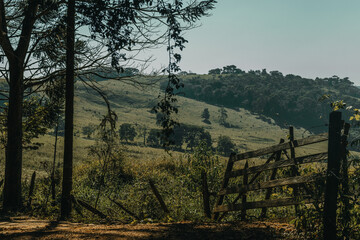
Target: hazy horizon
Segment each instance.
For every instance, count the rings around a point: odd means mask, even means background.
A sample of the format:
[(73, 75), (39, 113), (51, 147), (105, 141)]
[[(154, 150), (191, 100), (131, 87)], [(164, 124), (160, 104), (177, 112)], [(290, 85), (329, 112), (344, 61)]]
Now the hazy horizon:
[[(186, 33), (185, 38), (190, 40), (182, 54), (181, 68), (185, 71), (190, 71), (201, 74), (207, 73), (209, 69), (218, 68), (232, 64), (245, 71), (266, 69), (270, 71), (277, 70), (285, 74), (293, 74), (308, 78), (329, 77), (336, 75), (342, 78), (347, 77), (356, 85), (360, 85), (360, 69), (359, 65), (360, 57), (360, 1), (352, 0), (345, 1), (327, 0), (312, 1), (308, 0), (298, 1), (292, 0), (288, 1), (278, 0), (267, 1), (263, 0), (254, 1), (248, 0), (219, 0), (210, 17), (201, 18), (201, 26)], [(167, 63), (167, 53), (163, 48), (152, 52), (157, 59), (151, 66), (156, 68)]]

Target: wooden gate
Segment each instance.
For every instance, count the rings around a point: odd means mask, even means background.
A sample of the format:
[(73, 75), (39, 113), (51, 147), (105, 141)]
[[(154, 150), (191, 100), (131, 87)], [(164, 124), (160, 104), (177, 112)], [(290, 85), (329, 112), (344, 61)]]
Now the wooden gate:
[[(313, 203), (316, 201), (325, 201), (324, 206), (324, 225), (325, 229), (332, 228), (336, 230), (336, 209), (339, 180), (339, 174), (340, 162), (345, 156), (346, 139), (349, 129), (349, 124), (345, 124), (341, 119), (341, 112), (332, 112), (330, 115), (329, 132), (297, 140), (294, 139), (294, 134), (292, 126), (289, 130), (289, 141), (286, 142), (282, 139), (279, 144), (273, 146), (239, 154), (232, 154), (229, 158), (221, 188), (218, 194), (212, 217), (215, 220), (221, 220), (227, 212), (234, 211), (241, 211), (241, 218), (245, 219), (247, 210), (250, 209), (262, 208), (261, 217), (265, 217), (267, 208), (272, 207), (295, 205), (296, 213), (298, 210), (298, 205), (302, 203)], [(299, 166), (304, 164), (327, 161), (327, 168), (326, 172), (302, 176), (300, 175)], [(298, 147), (328, 141), (328, 150), (315, 154), (300, 156), (295, 152)], [(326, 180), (325, 194), (320, 200), (313, 197), (311, 191), (310, 193), (304, 184), (314, 182), (320, 178)], [(273, 187), (287, 186), (293, 187), (293, 196), (279, 199), (270, 199)], [(265, 190), (264, 200), (251, 202), (247, 201), (247, 193), (251, 191), (261, 190)], [(255, 166), (249, 167), (249, 159), (271, 154), (264, 164)], [(291, 177), (276, 179), (277, 169), (286, 167), (290, 167)], [(255, 182), (263, 171), (271, 171), (270, 180), (263, 182), (259, 181)], [(233, 185), (229, 184), (230, 179), (238, 178), (242, 176), (241, 184)], [(232, 194), (238, 194), (230, 203), (224, 204), (225, 197)], [(234, 170), (234, 164), (240, 161), (246, 161), (243, 168)], [(220, 213), (224, 213), (220, 218)], [(333, 239), (333, 237), (326, 239)]]

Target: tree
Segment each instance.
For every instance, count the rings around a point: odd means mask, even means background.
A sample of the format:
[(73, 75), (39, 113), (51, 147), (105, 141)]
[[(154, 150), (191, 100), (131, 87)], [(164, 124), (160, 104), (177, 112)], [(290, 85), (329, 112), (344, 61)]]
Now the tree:
[(204, 142), (207, 146), (211, 148), (212, 142), (211, 136), (209, 132), (204, 130), (205, 129), (200, 127), (188, 125), (183, 125), (183, 126), (185, 133), (184, 140), (187, 145), (186, 148), (191, 148), (189, 149), (194, 150), (192, 149), (201, 143), (199, 142)]
[(235, 145), (231, 140), (231, 138), (227, 136), (224, 136), (220, 135), (218, 139), (217, 150), (217, 151), (225, 156), (228, 156), (234, 151)]
[(209, 121), (210, 115), (208, 108), (205, 108), (202, 113), (201, 117), (204, 119), (203, 122), (209, 124), (211, 124), (210, 119)]
[(96, 126), (91, 124), (92, 125), (89, 125), (82, 127), (82, 132), (86, 137), (86, 138), (90, 139), (92, 134), (95, 132), (96, 128)]
[(234, 65), (229, 65), (224, 67), (223, 66), (222, 74), (233, 74), (246, 73), (240, 69), (239, 69)]
[(135, 124), (138, 128), (139, 137), (142, 137), (143, 141), (143, 145), (146, 146), (146, 137), (148, 133), (148, 129), (146, 125), (141, 125)]
[(208, 71), (208, 74), (211, 75), (217, 74), (221, 74), (222, 70), (223, 69), (217, 68), (213, 69), (212, 69)]
[(226, 121), (228, 117), (226, 109), (223, 107), (222, 107), (218, 110), (219, 114), (219, 124), (225, 126), (226, 128), (229, 124)]
[(159, 147), (160, 145), (160, 140), (159, 136), (160, 134), (160, 130), (156, 129), (151, 129), (148, 135), (147, 140), (147, 144), (150, 146), (155, 147)]
[[(126, 55), (119, 51), (131, 51), (137, 40), (140, 39), (140, 49), (142, 49), (159, 44), (158, 40), (161, 36), (152, 41), (151, 36), (145, 32), (155, 33), (151, 30), (165, 24), (167, 30), (166, 39), (168, 44), (167, 49), (169, 53), (169, 61), (168, 68), (164, 70), (168, 75), (168, 85), (165, 91), (165, 95), (154, 109), (163, 113), (162, 125), (165, 138), (171, 134), (176, 123), (172, 118), (170, 114), (177, 113), (177, 109), (173, 104), (176, 100), (174, 90), (184, 86), (173, 72), (181, 71), (177, 64), (181, 59), (181, 55), (174, 52), (175, 48), (183, 49), (184, 45), (187, 41), (181, 34), (184, 28), (181, 23), (191, 25), (202, 16), (206, 15), (206, 11), (213, 8), (214, 0), (209, 0), (198, 3), (196, 1), (188, 2), (186, 7), (182, 1), (176, 1), (172, 3), (168, 3), (165, 1), (145, 0), (135, 1), (131, 3), (128, 1), (118, 3), (119, 2), (102, 1), (86, 1), (79, 4), (79, 9), (84, 18), (83, 24), (91, 26), (92, 33), (91, 36), (94, 40), (98, 36), (106, 41), (106, 46), (111, 58), (111, 65), (119, 71), (124, 70), (119, 64), (120, 60), (127, 61)], [(108, 101), (104, 98), (108, 106), (109, 117), (112, 117)], [(157, 20), (159, 24), (151, 25)], [(69, 194), (66, 201), (70, 202)], [(134, 33), (134, 28), (139, 31)]]
[[(194, 1), (189, 2), (160, 0), (118, 1), (101, 0), (79, 1), (72, 0), (68, 2), (49, 0), (41, 1), (37, 0), (29, 1), (0, 0), (0, 42), (3, 64), (9, 84), (9, 106), (7, 118), (8, 129), (6, 157), (4, 197), (4, 210), (16, 210), (21, 208), (22, 134), (22, 118), (23, 112), (22, 103), (25, 89), (40, 85), (51, 80), (55, 74), (65, 74), (65, 51), (68, 50), (67, 61), (69, 67), (71, 52), (74, 48), (64, 42), (65, 35), (73, 35), (70, 30), (67, 34), (65, 30), (72, 29), (69, 16), (77, 14), (76, 28), (89, 27), (88, 39), (83, 35), (76, 39), (72, 36), (67, 36), (68, 39), (72, 38), (72, 43), (83, 50), (74, 55), (77, 64), (71, 64), (81, 71), (96, 66), (112, 66), (120, 73), (124, 71), (121, 63), (131, 60), (131, 55), (127, 54), (134, 50), (138, 52), (146, 48), (152, 48), (160, 44), (167, 43), (170, 57), (169, 66), (165, 71), (169, 76), (169, 85), (163, 99), (159, 105), (160, 111), (168, 115), (176, 111), (171, 105), (174, 101), (173, 89), (181, 87), (180, 82), (171, 74), (178, 70), (177, 62), (181, 59), (180, 55), (174, 52), (175, 47), (182, 50), (187, 41), (182, 36), (183, 29), (193, 26), (194, 22), (214, 7), (215, 0), (210, 0), (198, 2)], [(70, 72), (75, 72), (71, 69), (66, 68), (67, 74), (67, 91), (65, 115), (65, 138), (69, 137), (65, 142), (66, 148), (64, 158), (69, 160), (63, 165), (69, 170), (63, 183), (63, 187), (71, 184), (72, 148), (72, 123), (70, 119), (74, 108), (70, 103), (73, 98), (73, 81), (71, 82)], [(165, 119), (163, 127), (173, 126), (173, 122), (170, 117)], [(98, 53), (97, 57), (89, 56), (89, 52)], [(86, 50), (87, 43), (91, 43), (91, 47)], [(39, 66), (38, 70), (34, 70), (34, 66)], [(70, 195), (66, 193), (69, 203)], [(64, 22), (66, 11), (68, 16)], [(82, 55), (82, 59), (76, 59)], [(29, 75), (23, 73), (29, 71)], [(103, 46), (107, 51), (102, 50)], [(70, 188), (66, 188), (68, 193)]]
[(73, 159), (73, 154), (74, 116), (74, 78), (75, 72), (74, 68), (75, 60), (75, 0), (68, 0), (67, 11), (66, 24), (67, 22), (66, 31), (66, 70), (65, 105), (65, 125), (64, 148), (63, 175), (62, 189), (61, 206), (61, 214), (60, 218), (64, 220), (70, 217), (72, 207), (71, 202), (72, 181)]
[(21, 34), (16, 43), (12, 41), (11, 36), (15, 31), (11, 27), (7, 19), (5, 8), (12, 4), (16, 8), (16, 2), (11, 3), (10, 1), (5, 2), (2, 0), (0, 2), (0, 45), (9, 65), (10, 78), (9, 79), (9, 104), (7, 116), (7, 130), (8, 128), (7, 139), (5, 173), (4, 198), (3, 207), (4, 211), (15, 211), (22, 207), (21, 195), (22, 153), (22, 119), (23, 105), (22, 105), (24, 93), (23, 91), (24, 87), (23, 78), (24, 80), (24, 67), (27, 53), (30, 42), (32, 30), (34, 26), (36, 16), (38, 12), (39, 1), (29, 1), (26, 7), (22, 7), (19, 13), (21, 16), (22, 24), (20, 24)]
[(119, 134), (120, 136), (120, 140), (125, 140), (127, 144), (129, 140), (132, 141), (133, 141), (137, 134), (135, 129), (132, 125), (128, 123), (123, 123), (125, 124), (120, 125)]
[(23, 98), (30, 95), (44, 83), (55, 79), (53, 74), (62, 76), (64, 67), (62, 58), (65, 47), (62, 45), (64, 20), (63, 20), (64, 14), (59, 6), (64, 5), (65, 1), (58, 1), (48, 0), (42, 1), (36, 0), (32, 1), (0, 0), (0, 51), (1, 55), (0, 74), (7, 80), (9, 87), (9, 94), (4, 94), (8, 100), (7, 127), (8, 131), (7, 138), (4, 196), (4, 211), (16, 211), (20, 209), (22, 204), (21, 197), (21, 183), (23, 128), (21, 127), (24, 114)]
[(46, 87), (45, 92), (49, 98), (49, 102), (48, 104), (53, 111), (53, 117), (55, 121), (55, 127), (54, 132), (55, 136), (54, 145), (54, 150), (52, 167), (51, 174), (51, 181), (50, 188), (52, 199), (52, 205), (55, 206), (56, 196), (56, 190), (57, 178), (59, 181), (60, 176), (56, 177), (56, 164), (57, 148), (58, 136), (64, 132), (64, 126), (63, 116), (65, 92), (64, 86), (65, 82), (61, 79), (51, 83)]

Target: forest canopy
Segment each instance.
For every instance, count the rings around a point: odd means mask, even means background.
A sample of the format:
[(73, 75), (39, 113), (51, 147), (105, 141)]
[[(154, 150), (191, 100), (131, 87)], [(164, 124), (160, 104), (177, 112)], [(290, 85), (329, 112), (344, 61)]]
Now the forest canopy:
[[(360, 90), (347, 78), (341, 78), (334, 76), (327, 78), (322, 78), (310, 79), (291, 74), (285, 75), (278, 71), (267, 72), (266, 70), (251, 70), (247, 72), (239, 69), (233, 65), (210, 70), (208, 75), (200, 75), (182, 76), (185, 86), (182, 90), (186, 97), (206, 102), (207, 103), (235, 109), (244, 108), (253, 112), (273, 118), (280, 126), (293, 125), (310, 129), (315, 132), (326, 131), (325, 124), (328, 120), (328, 114), (331, 110), (330, 105), (330, 100), (335, 101), (341, 99), (349, 105), (355, 106), (359, 106)], [(328, 102), (323, 102), (318, 100), (325, 94), (332, 96)], [(314, 128), (322, 124), (324, 128)]]

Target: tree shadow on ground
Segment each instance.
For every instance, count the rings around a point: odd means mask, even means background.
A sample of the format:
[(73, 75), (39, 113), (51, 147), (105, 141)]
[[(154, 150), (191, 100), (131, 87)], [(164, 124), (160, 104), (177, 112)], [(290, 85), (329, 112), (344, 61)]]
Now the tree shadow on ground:
[(65, 222), (50, 222), (40, 228), (33, 227), (19, 232), (19, 228), (15, 228), (16, 232), (2, 227), (2, 229), (6, 229), (5, 233), (0, 233), (0, 239), (30, 240), (37, 239), (43, 240), (48, 239), (98, 239), (102, 240), (109, 239), (132, 239), (137, 240), (150, 239), (154, 240), (167, 239), (175, 240), (206, 239), (212, 240), (219, 239), (223, 240), (238, 239), (290, 239), (287, 237), (283, 237), (280, 233), (269, 227), (261, 226), (244, 227), (241, 223), (230, 223), (224, 224), (208, 223), (186, 223), (142, 224), (132, 225), (128, 224), (118, 225), (105, 225), (83, 224), (77, 224)]

